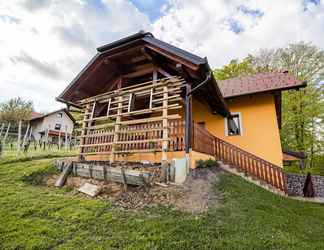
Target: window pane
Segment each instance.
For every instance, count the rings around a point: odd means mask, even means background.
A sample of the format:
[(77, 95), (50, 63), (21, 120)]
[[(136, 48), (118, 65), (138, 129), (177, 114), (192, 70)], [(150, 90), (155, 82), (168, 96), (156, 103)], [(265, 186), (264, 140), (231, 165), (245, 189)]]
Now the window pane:
[(55, 130), (60, 130), (61, 128), (61, 124), (55, 124)]
[(234, 114), (236, 115), (232, 115), (232, 117), (227, 119), (227, 125), (228, 131), (228, 135), (239, 135), (241, 134), (240, 129), (240, 118), (238, 114)]

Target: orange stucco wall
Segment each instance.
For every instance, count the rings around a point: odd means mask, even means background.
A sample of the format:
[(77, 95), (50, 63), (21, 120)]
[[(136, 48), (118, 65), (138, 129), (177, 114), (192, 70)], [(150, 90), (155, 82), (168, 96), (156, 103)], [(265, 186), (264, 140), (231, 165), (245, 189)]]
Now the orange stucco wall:
[(260, 95), (248, 96), (234, 98), (234, 99), (227, 101), (229, 108), (231, 112), (240, 112), (242, 117), (242, 136), (225, 136), (225, 123), (224, 118), (219, 115), (212, 115), (206, 106), (194, 100), (192, 105), (194, 122), (205, 122), (205, 126), (211, 133), (220, 138), (239, 147), (268, 161), (279, 166), (282, 166), (282, 152), (279, 132), (275, 110), (274, 97), (270, 94), (264, 94)]

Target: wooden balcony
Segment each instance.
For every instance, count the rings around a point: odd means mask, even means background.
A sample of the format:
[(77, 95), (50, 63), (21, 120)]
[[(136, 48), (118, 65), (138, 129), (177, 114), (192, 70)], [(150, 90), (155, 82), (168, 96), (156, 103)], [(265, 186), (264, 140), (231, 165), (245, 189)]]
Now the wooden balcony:
[(118, 89), (89, 98), (85, 99), (80, 102), (84, 109), (84, 116), (83, 125), (80, 143), (80, 154), (81, 158), (90, 155), (111, 155), (110, 160), (112, 163), (117, 155), (147, 152), (162, 152), (162, 161), (166, 162), (167, 158), (166, 153), (170, 151), (183, 151), (185, 142), (184, 137), (184, 123), (181, 114), (182, 114), (183, 94), (184, 81), (178, 77), (168, 77), (170, 78), (159, 79)]
[[(157, 121), (153, 122), (148, 122), (143, 124), (129, 125), (122, 126), (116, 134), (113, 127), (99, 128), (90, 130), (88, 134), (84, 136), (84, 144), (79, 146), (82, 148), (81, 155), (110, 154), (114, 148), (114, 153), (118, 154), (122, 154), (146, 152), (162, 152), (162, 142), (164, 142), (162, 121)], [(168, 131), (168, 151), (184, 151), (184, 121), (180, 119), (168, 121), (167, 129)], [(114, 141), (115, 137), (118, 137), (118, 140)]]

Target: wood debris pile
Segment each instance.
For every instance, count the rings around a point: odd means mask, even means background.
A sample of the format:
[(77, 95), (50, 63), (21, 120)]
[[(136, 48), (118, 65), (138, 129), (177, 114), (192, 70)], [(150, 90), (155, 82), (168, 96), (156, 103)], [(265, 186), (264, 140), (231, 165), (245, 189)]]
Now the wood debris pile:
[(118, 206), (123, 208), (124, 209), (135, 209), (142, 208), (149, 205), (154, 204), (162, 204), (167, 205), (172, 204), (176, 197), (173, 189), (172, 191), (168, 188), (163, 188), (155, 187), (146, 192), (140, 188), (137, 188), (137, 190), (127, 191), (129, 192), (123, 192), (116, 198), (115, 202)]

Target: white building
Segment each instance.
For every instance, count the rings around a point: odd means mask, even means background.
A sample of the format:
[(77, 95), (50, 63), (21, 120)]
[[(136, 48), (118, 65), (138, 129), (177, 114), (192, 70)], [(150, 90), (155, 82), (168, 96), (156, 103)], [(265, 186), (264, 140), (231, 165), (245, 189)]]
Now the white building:
[(69, 140), (72, 136), (73, 129), (74, 127), (75, 121), (72, 115), (65, 109), (61, 109), (47, 114), (41, 115), (43, 114), (34, 113), (30, 121), (30, 125), (32, 130), (32, 140), (39, 141), (43, 141), (47, 140), (49, 142), (57, 143), (60, 137), (61, 142), (65, 142), (66, 133)]

